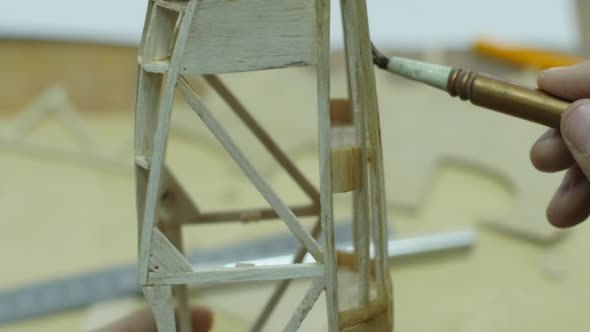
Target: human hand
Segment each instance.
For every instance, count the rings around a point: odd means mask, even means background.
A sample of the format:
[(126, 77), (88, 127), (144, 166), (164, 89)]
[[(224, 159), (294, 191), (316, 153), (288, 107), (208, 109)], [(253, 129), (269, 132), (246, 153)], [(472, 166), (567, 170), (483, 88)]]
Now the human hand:
[(541, 72), (537, 79), (538, 86), (544, 91), (567, 100), (574, 101), (562, 116), (560, 130), (550, 129), (533, 145), (530, 154), (531, 161), (536, 168), (545, 172), (555, 172), (568, 169), (561, 183), (547, 208), (547, 217), (550, 223), (557, 227), (569, 227), (577, 224), (587, 219), (590, 214), (590, 72), (590, 60), (579, 65), (551, 69)]
[[(133, 313), (100, 329), (96, 332), (156, 332), (157, 330), (155, 320), (150, 309), (145, 309)], [(193, 332), (207, 332), (210, 330), (212, 323), (212, 313), (207, 309), (200, 307), (193, 307), (191, 310)]]

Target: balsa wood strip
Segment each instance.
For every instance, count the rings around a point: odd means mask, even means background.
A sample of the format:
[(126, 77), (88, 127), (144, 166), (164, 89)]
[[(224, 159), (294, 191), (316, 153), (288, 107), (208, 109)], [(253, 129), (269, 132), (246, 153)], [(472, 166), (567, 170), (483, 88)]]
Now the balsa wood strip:
[[(256, 332), (261, 331), (270, 316), (276, 307), (277, 304), (284, 294), (291, 281), (292, 280), (286, 279), (279, 282), (265, 306), (256, 320), (255, 323), (250, 330), (250, 332)], [(307, 253), (305, 246), (300, 245), (297, 250), (294, 257), (293, 262), (295, 264), (301, 263)], [(321, 231), (321, 223), (318, 218), (310, 232), (313, 238), (317, 238)]]
[(143, 63), (142, 66), (145, 71), (152, 73), (158, 73), (162, 74), (167, 72), (168, 71), (169, 63), (167, 60), (160, 60), (156, 61), (147, 63)]
[(296, 183), (308, 196), (314, 204), (318, 205), (320, 196), (318, 190), (295, 165), (288, 156), (278, 145), (237, 98), (216, 75), (205, 75), (205, 79), (209, 84), (224, 100), (242, 121), (252, 132), (292, 178)]
[(358, 50), (361, 45), (361, 40), (356, 12), (358, 3), (354, 0), (341, 0), (342, 17), (348, 57), (348, 75), (351, 92), (351, 100), (358, 143), (360, 147), (361, 160), (360, 165), (360, 186), (355, 196), (358, 200), (355, 205), (357, 215), (355, 219), (358, 223), (355, 234), (356, 238), (354, 242), (358, 245), (357, 249), (359, 261), (359, 304), (364, 305), (368, 303), (370, 278), (369, 260), (370, 234), (369, 180), (368, 169), (368, 151), (366, 114), (369, 103), (368, 98), (365, 94), (365, 83), (361, 65), (364, 60)]
[[(266, 209), (247, 209), (232, 211), (223, 211), (203, 212), (195, 216), (182, 219), (179, 222), (183, 224), (212, 223), (232, 221), (250, 222), (275, 219), (280, 218), (274, 209)], [(315, 216), (319, 214), (319, 207), (313, 206), (305, 205), (303, 206), (293, 206), (289, 207), (295, 216), (300, 217)]]
[(319, 262), (323, 262), (323, 255), (319, 246), (309, 233), (305, 231), (293, 213), (268, 184), (258, 173), (243, 153), (242, 153), (233, 140), (220, 124), (207, 109), (185, 79), (181, 77), (178, 84), (179, 90), (193, 110), (198, 114), (201, 119), (222, 145), (262, 195), (281, 218), (297, 239), (304, 244), (312, 256)]
[(361, 183), (360, 179), (361, 169), (361, 151), (360, 146), (356, 145), (355, 126), (332, 126), (330, 131), (332, 151), (331, 153), (332, 165), (332, 170), (333, 192), (338, 193), (353, 191), (358, 189)]
[(189, 41), (185, 54), (183, 65), (183, 73), (196, 74), (208, 74), (250, 71), (266, 69), (309, 65), (315, 63), (315, 44), (316, 38), (314, 0), (263, 0), (235, 1), (201, 0), (194, 22), (190, 30)]
[[(154, 55), (153, 39), (155, 38), (158, 25), (156, 18), (157, 8), (152, 1), (148, 1), (148, 8), (138, 59), (138, 85), (136, 101), (134, 151), (135, 157), (150, 160), (153, 152), (154, 135), (159, 114), (160, 92), (163, 81), (163, 75), (146, 72), (142, 67), (143, 58), (152, 59)], [(144, 226), (144, 216), (146, 208), (146, 203), (149, 169), (136, 164), (135, 168), (136, 188), (136, 204), (139, 236), (138, 247), (138, 279), (140, 284), (146, 284), (149, 262), (148, 254), (150, 240), (143, 241), (142, 237)]]
[(157, 331), (162, 332), (176, 332), (176, 326), (173, 301), (172, 292), (172, 287), (165, 285), (156, 285), (152, 286), (143, 286), (143, 293), (150, 305), (157, 325)]
[(160, 190), (160, 179), (165, 154), (165, 150), (176, 82), (177, 82), (187, 37), (195, 8), (199, 1), (193, 0), (189, 4), (180, 19), (181, 21), (177, 36), (172, 53), (171, 64), (167, 75), (162, 98), (160, 101), (158, 119), (153, 141), (153, 153), (151, 159), (151, 166), (149, 173), (145, 203), (145, 209), (140, 237), (139, 267), (138, 267), (140, 284), (147, 282), (147, 276), (149, 260), (149, 245), (151, 242), (152, 231), (156, 221), (156, 212)]
[(359, 42), (360, 71), (364, 80), (362, 93), (367, 99), (367, 126), (370, 143), (370, 163), (372, 178), (372, 186), (374, 195), (371, 199), (372, 209), (376, 214), (373, 218), (374, 226), (374, 238), (376, 250), (375, 258), (376, 266), (376, 280), (378, 289), (385, 296), (391, 299), (391, 280), (389, 275), (388, 242), (387, 238), (388, 228), (384, 179), (383, 156), (378, 105), (374, 74), (368, 25), (368, 18), (366, 0), (359, 0), (355, 11), (357, 18), (360, 44)]
[(336, 253), (334, 241), (333, 206), (331, 167), (330, 122), (330, 79), (329, 56), (330, 18), (330, 0), (316, 0), (317, 24), (317, 49), (318, 57), (317, 76), (318, 122), (319, 157), (320, 171), (320, 188), (321, 196), (320, 200), (321, 212), (320, 216), (324, 240), (323, 244), (325, 261), (326, 303), (328, 326), (330, 332), (338, 332), (338, 305), (337, 282), (337, 270)]
[[(279, 282), (268, 301), (256, 320), (255, 323), (250, 330), (250, 332), (256, 332), (261, 331), (270, 316), (276, 307), (277, 304), (284, 294), (291, 281), (290, 279), (286, 279)], [(293, 260), (293, 264), (297, 264), (302, 262), (304, 258), (307, 253), (305, 246), (300, 245), (296, 252)], [(310, 232), (313, 238), (317, 238), (321, 231), (321, 223), (318, 218)]]
[(291, 317), (286, 326), (284, 330), (286, 332), (296, 332), (305, 318), (316, 302), (322, 292), (325, 288), (325, 278), (316, 278), (312, 283), (301, 302)]
[[(153, 132), (155, 132), (158, 115), (158, 108), (160, 97), (160, 89), (163, 79), (163, 75), (145, 72), (138, 65), (138, 91), (135, 120), (135, 136), (134, 151), (136, 158), (146, 159), (146, 163), (151, 158), (153, 147)], [(143, 165), (136, 164), (135, 170), (136, 186), (136, 204), (138, 227), (139, 234), (142, 234), (149, 171), (149, 167), (143, 167)], [(147, 270), (143, 271), (138, 270), (140, 279), (142, 275), (147, 275)], [(141, 251), (142, 245), (140, 240), (138, 251)], [(147, 269), (147, 265), (143, 268)]]
[(308, 264), (274, 265), (268, 266), (215, 268), (199, 270), (192, 272), (178, 272), (174, 273), (162, 272), (153, 272), (149, 274), (149, 283), (156, 285), (160, 284), (171, 285), (183, 284), (194, 285), (206, 285), (224, 283), (233, 283), (257, 281), (265, 281), (289, 279), (323, 277), (324, 271), (323, 264), (317, 263), (310, 263)]
[(150, 260), (150, 266), (151, 270), (161, 272), (192, 272), (193, 270), (191, 265), (175, 246), (163, 235), (159, 229), (155, 228), (154, 227), (152, 240)]
[[(176, 309), (178, 332), (193, 332), (192, 323), (192, 312), (190, 308), (188, 288), (186, 285), (173, 286), (172, 290), (173, 296), (176, 301)], [(176, 225), (175, 227), (168, 227), (161, 232), (174, 246), (180, 254), (184, 254), (182, 236), (180, 225)], [(166, 169), (167, 173), (171, 176), (170, 170)]]
[(386, 297), (379, 297), (372, 300), (367, 304), (363, 306), (356, 308), (351, 309), (344, 311), (339, 314), (340, 318), (340, 328), (345, 329), (349, 327), (355, 326), (376, 317), (387, 309), (387, 301)]
[(179, 13), (160, 7), (155, 7), (152, 12), (152, 18), (150, 26), (150, 30), (145, 41), (146, 45), (143, 48), (141, 59), (146, 62), (149, 63), (170, 58), (174, 39), (175, 30), (179, 19)]
[(188, 1), (183, 1), (163, 0), (155, 0), (155, 4), (160, 7), (167, 8), (167, 9), (179, 12), (183, 11), (186, 7), (186, 5)]

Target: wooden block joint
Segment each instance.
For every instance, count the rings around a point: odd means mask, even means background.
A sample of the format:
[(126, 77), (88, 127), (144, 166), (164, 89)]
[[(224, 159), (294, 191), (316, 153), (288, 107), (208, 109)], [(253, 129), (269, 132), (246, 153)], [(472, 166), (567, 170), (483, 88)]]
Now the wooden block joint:
[(330, 99), (330, 120), (332, 126), (342, 126), (353, 125), (354, 121), (353, 112), (351, 103), (349, 99), (340, 98)]
[(355, 128), (352, 126), (331, 127), (331, 145), (332, 171), (333, 193), (339, 193), (348, 192), (357, 189), (360, 185), (361, 159), (361, 151), (360, 146), (355, 143)]
[(333, 192), (338, 193), (348, 192), (357, 189), (360, 183), (360, 168), (361, 152), (359, 146), (353, 146), (349, 147), (339, 148), (332, 150), (332, 170)]

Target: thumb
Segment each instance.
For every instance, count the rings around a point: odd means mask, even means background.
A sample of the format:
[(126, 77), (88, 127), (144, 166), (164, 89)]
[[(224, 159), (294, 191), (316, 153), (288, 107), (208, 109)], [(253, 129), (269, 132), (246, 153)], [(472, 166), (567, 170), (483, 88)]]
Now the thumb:
[(587, 179), (590, 179), (590, 99), (582, 99), (571, 104), (564, 114), (561, 123), (561, 130), (562, 136), (566, 144), (580, 168), (585, 174)]

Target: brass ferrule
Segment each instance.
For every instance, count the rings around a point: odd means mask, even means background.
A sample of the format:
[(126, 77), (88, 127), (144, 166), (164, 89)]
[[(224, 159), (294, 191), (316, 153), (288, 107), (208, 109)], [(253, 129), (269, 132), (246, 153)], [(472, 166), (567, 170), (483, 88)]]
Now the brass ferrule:
[(458, 96), (463, 100), (470, 100), (472, 104), (517, 117), (553, 128), (560, 129), (561, 116), (571, 103), (550, 95), (538, 89), (511, 82), (506, 81), (484, 74), (461, 69), (453, 69), (449, 76), (447, 90), (451, 96)]

